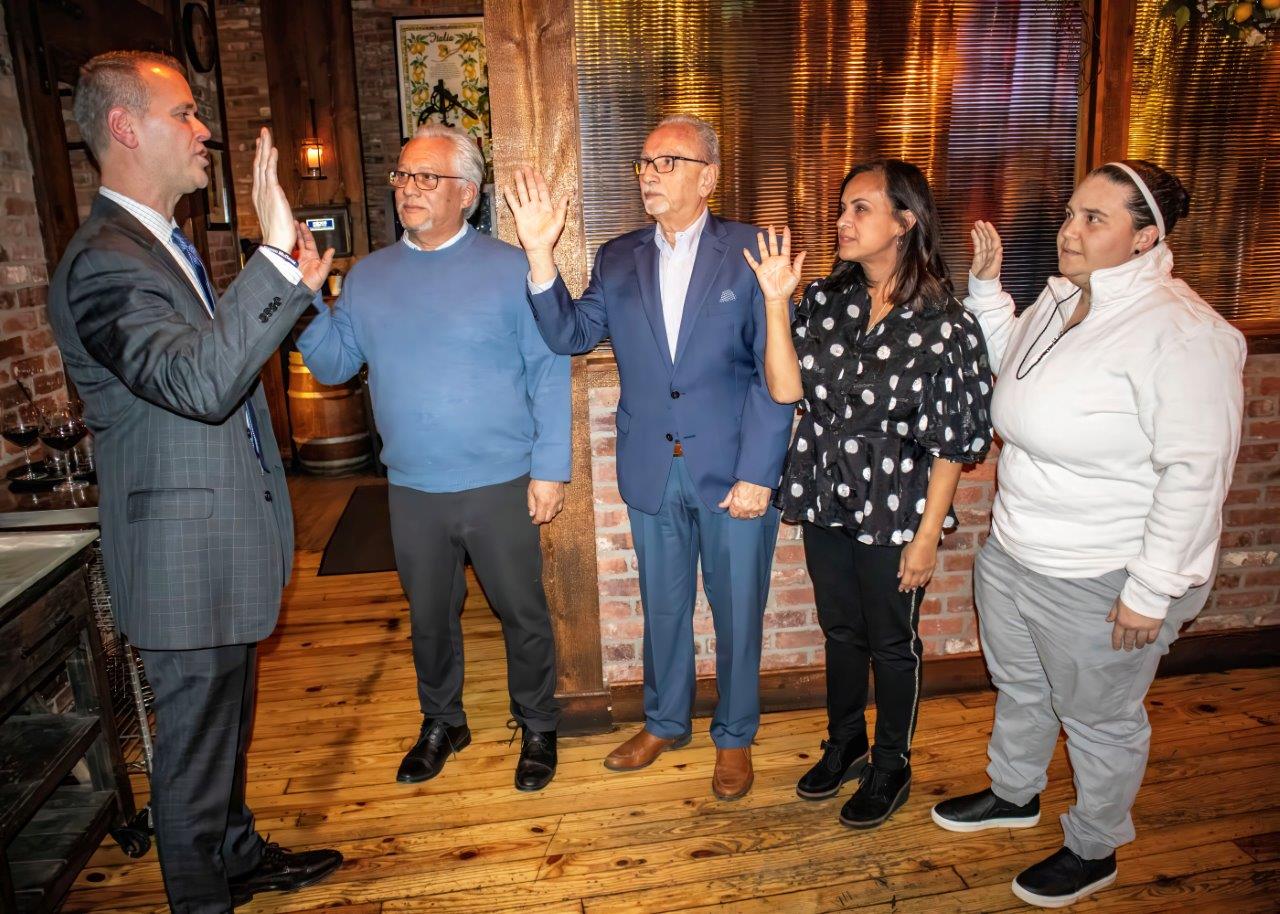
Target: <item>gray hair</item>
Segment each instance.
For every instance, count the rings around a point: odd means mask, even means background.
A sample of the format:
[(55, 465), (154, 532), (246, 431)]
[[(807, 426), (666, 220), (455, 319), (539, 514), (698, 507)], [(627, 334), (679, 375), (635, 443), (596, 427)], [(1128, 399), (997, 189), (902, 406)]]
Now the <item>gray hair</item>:
[(459, 128), (429, 122), (419, 126), (414, 134), (413, 139), (439, 138), (451, 141), (455, 147), (454, 168), (460, 176), (475, 186), (475, 197), (463, 216), (469, 219), (479, 207), (485, 172), (485, 165), (482, 153), (474, 137)]
[(86, 143), (99, 161), (111, 142), (106, 117), (113, 108), (122, 108), (139, 115), (146, 113), (150, 103), (150, 94), (140, 69), (147, 64), (163, 66), (185, 75), (182, 64), (166, 54), (147, 51), (112, 51), (94, 57), (81, 67), (73, 101), (73, 116)]
[(720, 148), (718, 136), (713, 126), (708, 122), (696, 116), (685, 114), (677, 114), (665, 117), (661, 120), (655, 129), (670, 126), (684, 126), (692, 129), (703, 149), (703, 153), (707, 160), (716, 165), (720, 165)]

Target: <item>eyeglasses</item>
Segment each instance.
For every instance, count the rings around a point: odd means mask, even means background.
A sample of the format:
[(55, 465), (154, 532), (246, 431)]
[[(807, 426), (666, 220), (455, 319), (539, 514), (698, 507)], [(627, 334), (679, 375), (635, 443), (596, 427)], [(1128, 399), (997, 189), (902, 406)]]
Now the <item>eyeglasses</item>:
[(392, 170), (389, 174), (389, 184), (396, 188), (404, 188), (412, 177), (417, 188), (426, 191), (434, 190), (438, 186), (440, 178), (448, 178), (458, 180), (468, 180), (460, 176), (437, 174), (426, 172), (412, 173), (396, 170)]
[(632, 161), (632, 166), (637, 176), (642, 175), (648, 166), (652, 165), (656, 173), (665, 174), (673, 171), (677, 162), (681, 161), (698, 163), (706, 165), (711, 163), (705, 160), (675, 155), (666, 155), (653, 158), (640, 158)]

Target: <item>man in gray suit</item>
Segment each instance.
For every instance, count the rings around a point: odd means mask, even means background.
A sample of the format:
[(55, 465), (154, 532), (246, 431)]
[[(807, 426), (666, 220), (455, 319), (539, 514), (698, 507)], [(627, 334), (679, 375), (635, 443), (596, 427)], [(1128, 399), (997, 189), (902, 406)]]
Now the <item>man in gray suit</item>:
[[(222, 914), (261, 891), (301, 889), (334, 871), (343, 859), (336, 850), (293, 853), (263, 840), (245, 803), (245, 757), (254, 700), (256, 643), (271, 634), (292, 563), (293, 529), (287, 486), (257, 375), (330, 272), (332, 250), (320, 256), (311, 235), (296, 224), (276, 177), (277, 153), (265, 128), (256, 144), (252, 194), (266, 244), (218, 299), (197, 253), (172, 217), (180, 196), (207, 186), (207, 132), (178, 63), (160, 54), (116, 51), (94, 58), (82, 69), (74, 104), (75, 118), (101, 169), (101, 191), (51, 280), (49, 314), (68, 374), (80, 393), (98, 457), (102, 543), (118, 626), (139, 650), (155, 695), (156, 739), (151, 801), (166, 892), (173, 911)], [(289, 255), (299, 241), (299, 260)]]

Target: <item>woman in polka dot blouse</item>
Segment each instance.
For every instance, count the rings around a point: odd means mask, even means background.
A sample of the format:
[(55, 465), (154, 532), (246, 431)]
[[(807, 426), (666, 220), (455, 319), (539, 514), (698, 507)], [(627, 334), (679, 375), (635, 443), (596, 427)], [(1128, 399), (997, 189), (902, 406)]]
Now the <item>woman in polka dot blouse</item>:
[[(800, 401), (803, 410), (776, 499), (786, 521), (802, 523), (806, 558), (825, 640), (829, 723), (822, 758), (798, 783), (797, 795), (814, 801), (836, 795), (845, 781), (861, 775), (861, 786), (841, 810), (840, 822), (855, 828), (877, 827), (908, 799), (911, 776), (909, 760), (921, 683), (920, 601), (934, 570), (940, 537), (956, 525), (951, 505), (962, 465), (983, 459), (991, 441), (989, 402), (992, 382), (981, 331), (953, 297), (943, 257), (936, 206), (924, 175), (910, 163), (886, 159), (857, 165), (842, 182), (838, 223), (838, 258), (830, 275), (809, 285), (792, 320), (789, 301), (798, 284), (804, 253), (791, 258), (789, 230), (759, 236), (759, 260), (744, 250), (765, 295), (767, 325), (766, 378), (772, 396), (780, 402)], [(877, 709), (874, 748), (869, 748), (865, 718), (870, 667), (875, 666)]]

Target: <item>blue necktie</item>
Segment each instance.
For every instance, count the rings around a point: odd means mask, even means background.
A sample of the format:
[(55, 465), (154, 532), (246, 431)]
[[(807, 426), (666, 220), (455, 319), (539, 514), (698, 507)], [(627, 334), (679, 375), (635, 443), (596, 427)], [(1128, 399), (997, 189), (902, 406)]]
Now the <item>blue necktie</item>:
[[(195, 274), (200, 286), (205, 305), (211, 316), (215, 313), (216, 298), (200, 256), (190, 241), (178, 227), (172, 230), (171, 241), (181, 252)], [(264, 472), (268, 471), (262, 452), (255, 414), (251, 403), (247, 398), (244, 404), (244, 414), (249, 438), (256, 456)]]

